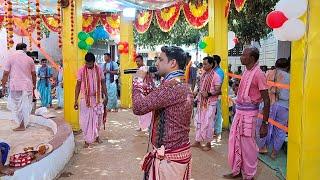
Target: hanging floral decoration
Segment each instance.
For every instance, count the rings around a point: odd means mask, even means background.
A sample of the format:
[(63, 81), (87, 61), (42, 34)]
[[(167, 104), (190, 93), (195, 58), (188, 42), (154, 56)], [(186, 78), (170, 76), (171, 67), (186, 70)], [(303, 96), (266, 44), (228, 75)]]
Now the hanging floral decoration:
[(145, 33), (149, 28), (152, 21), (153, 15), (153, 11), (145, 10), (147, 11), (141, 11), (137, 13), (137, 17), (134, 23), (134, 25), (138, 33)]
[(74, 43), (74, 20), (75, 6), (75, 1), (73, 0), (71, 0), (71, 5), (70, 3), (71, 9), (71, 36), (70, 38), (72, 46)]
[[(13, 17), (13, 23), (14, 21), (13, 28), (13, 32), (18, 35), (21, 36), (27, 36), (30, 34), (27, 34), (30, 33), (31, 35), (34, 31), (36, 27), (35, 21), (35, 17), (23, 16), (21, 17)], [(26, 33), (21, 29), (25, 29), (25, 30), (29, 33)]]
[(110, 13), (106, 14), (102, 14), (100, 19), (102, 23), (105, 27), (107, 31), (110, 35), (115, 35), (119, 33), (120, 31), (120, 15), (115, 13)]
[(41, 17), (44, 25), (45, 25), (46, 28), (53, 32), (55, 32), (59, 33), (60, 30), (61, 32), (60, 26), (59, 28), (60, 23), (59, 25), (59, 19), (58, 15), (42, 15)]
[(231, 0), (229, 0), (226, 2), (225, 9), (225, 13), (224, 14), (225, 18), (228, 18), (229, 16), (230, 8), (231, 4)]
[(93, 31), (96, 27), (99, 21), (99, 16), (94, 15), (84, 14), (83, 17), (82, 27), (83, 31), (87, 32), (88, 33)]
[(118, 50), (120, 54), (128, 54), (129, 50), (129, 46), (128, 42), (124, 41), (122, 41), (118, 43)]
[(156, 10), (155, 15), (156, 13), (157, 24), (158, 22), (159, 27), (162, 31), (167, 32), (171, 30), (172, 29), (179, 18), (181, 8), (181, 4), (179, 3), (178, 3), (174, 5), (160, 10)]
[(8, 49), (12, 48), (14, 44), (13, 37), (13, 19), (12, 6), (12, 2), (10, 0), (6, 0), (8, 1), (5, 1), (6, 9), (7, 10), (6, 17), (6, 22), (7, 38), (7, 49)]
[(58, 29), (58, 47), (61, 48), (62, 48), (62, 28), (61, 13), (61, 3), (59, 0), (57, 3), (57, 13), (58, 27), (59, 31)]
[(234, 3), (237, 11), (240, 12), (243, 8), (245, 4), (246, 0), (234, 0)]
[(5, 19), (4, 16), (0, 16), (0, 28), (1, 28), (3, 23)]
[[(31, 2), (30, 1), (32, 0), (28, 0), (28, 15), (29, 27), (33, 24), (34, 24), (32, 20), (31, 13)], [(28, 40), (29, 38), (29, 51), (32, 51), (32, 42), (31, 38), (33, 37), (29, 36)], [(32, 36), (32, 33), (31, 34)]]
[(183, 4), (183, 11), (187, 21), (190, 25), (191, 26), (196, 29), (199, 29), (205, 26), (208, 22), (208, 4), (206, 0), (202, 1), (197, 1), (194, 3), (191, 2)]
[(36, 21), (37, 37), (37, 47), (41, 48), (40, 47), (41, 33), (41, 23), (40, 8), (40, 0), (36, 0)]

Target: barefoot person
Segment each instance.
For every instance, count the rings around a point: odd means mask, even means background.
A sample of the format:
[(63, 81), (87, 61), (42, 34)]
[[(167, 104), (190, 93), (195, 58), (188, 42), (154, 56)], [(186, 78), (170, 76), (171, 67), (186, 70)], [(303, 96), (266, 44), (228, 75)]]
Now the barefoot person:
[(255, 140), (256, 121), (259, 110), (259, 105), (263, 99), (264, 104), (263, 117), (263, 122), (260, 131), (260, 137), (265, 137), (268, 132), (268, 122), (270, 106), (270, 102), (266, 77), (259, 67), (258, 63), (259, 55), (259, 51), (256, 47), (245, 48), (240, 59), (242, 64), (246, 66), (246, 69), (242, 76), (237, 94), (236, 105), (236, 112), (229, 135), (228, 154), (228, 162), (232, 169), (232, 173), (224, 176), (226, 178), (231, 179), (241, 177), (246, 180), (250, 180), (254, 178), (257, 169), (258, 161), (257, 157), (258, 153), (258, 147)]
[(154, 111), (154, 118), (151, 123), (151, 140), (153, 150), (145, 156), (142, 165), (142, 169), (145, 173), (144, 179), (153, 180), (185, 180), (190, 179), (191, 165), (191, 152), (189, 140), (190, 123), (193, 105), (193, 96), (188, 84), (184, 80), (184, 74), (183, 70), (186, 64), (186, 54), (181, 48), (173, 46), (169, 47), (166, 46), (162, 47), (160, 56), (156, 63), (160, 76), (164, 77), (162, 84), (157, 88), (153, 89), (149, 94), (144, 94), (144, 88), (148, 86), (143, 80), (147, 72), (139, 69), (133, 82), (133, 112), (137, 115), (142, 115)]
[[(95, 56), (91, 53), (87, 53), (85, 57), (85, 65), (78, 71), (76, 88), (75, 93), (75, 98), (74, 109), (78, 110), (80, 106), (80, 126), (83, 132), (83, 136), (85, 141), (84, 147), (87, 148), (91, 143), (95, 142), (102, 143), (101, 139), (99, 137), (99, 131), (102, 124), (103, 119), (104, 104), (106, 103), (107, 91), (105, 83), (105, 78), (103, 74), (101, 69), (95, 64)], [(79, 107), (78, 100), (80, 94), (80, 105)], [(104, 102), (102, 98), (105, 98)]]
[(196, 147), (201, 147), (200, 142), (205, 142), (206, 146), (202, 150), (207, 151), (211, 149), (211, 142), (213, 139), (213, 132), (212, 127), (214, 127), (215, 116), (216, 112), (218, 97), (221, 93), (221, 79), (218, 75), (213, 68), (215, 67), (215, 62), (213, 57), (208, 56), (203, 59), (203, 68), (205, 72), (201, 75), (200, 82), (199, 92), (196, 98), (199, 100), (197, 113), (195, 117), (196, 127), (196, 132), (195, 143), (191, 146)]
[(16, 45), (16, 51), (11, 54), (7, 57), (6, 63), (4, 67), (4, 72), (2, 82), (2, 93), (5, 94), (6, 83), (10, 77), (9, 87), (10, 91), (8, 101), (8, 107), (12, 112), (14, 120), (19, 124), (18, 128), (14, 129), (14, 131), (24, 131), (27, 126), (29, 121), (29, 117), (33, 107), (33, 102), (32, 104), (34, 94), (34, 90), (36, 82), (35, 63), (34, 65), (33, 59), (26, 54), (26, 50), (27, 44), (21, 43)]
[(0, 166), (0, 176), (1, 174), (8, 175), (12, 176), (14, 173), (14, 171), (5, 166), (5, 164), (7, 160), (10, 148), (9, 145), (3, 142), (0, 142), (0, 159), (1, 157)]
[[(138, 117), (139, 121), (139, 129), (138, 127), (137, 131), (142, 131), (148, 129), (150, 125), (151, 120), (153, 115), (152, 112), (149, 112), (149, 113), (142, 115)], [(147, 74), (145, 78), (144, 77), (144, 82), (149, 85), (149, 88), (145, 90), (147, 91), (153, 88), (151, 87), (154, 87), (154, 84), (151, 76), (149, 75), (151, 74)], [(135, 59), (136, 61), (137, 67), (140, 68), (145, 66), (143, 61), (143, 57), (141, 55), (137, 55)]]

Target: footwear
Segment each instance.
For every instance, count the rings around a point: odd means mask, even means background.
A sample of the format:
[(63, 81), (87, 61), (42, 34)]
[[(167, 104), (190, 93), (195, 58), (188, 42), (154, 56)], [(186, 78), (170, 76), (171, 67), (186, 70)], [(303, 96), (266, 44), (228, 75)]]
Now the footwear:
[(198, 143), (197, 141), (190, 146), (192, 147), (199, 147), (200, 149), (201, 145), (199, 141)]
[(231, 173), (229, 174), (224, 175), (222, 176), (226, 179), (236, 179), (242, 177), (241, 173), (237, 174), (238, 175), (233, 175), (233, 173)]

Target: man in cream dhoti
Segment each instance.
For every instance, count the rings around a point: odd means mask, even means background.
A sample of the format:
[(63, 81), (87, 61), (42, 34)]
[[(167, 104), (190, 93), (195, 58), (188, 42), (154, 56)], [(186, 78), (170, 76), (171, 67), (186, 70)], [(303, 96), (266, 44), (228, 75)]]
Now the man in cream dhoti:
[(258, 161), (257, 156), (259, 150), (255, 140), (256, 121), (259, 110), (259, 105), (263, 99), (264, 104), (263, 115), (263, 122), (260, 131), (260, 137), (265, 137), (268, 132), (268, 122), (270, 106), (270, 102), (266, 77), (259, 67), (258, 63), (259, 55), (259, 51), (256, 47), (245, 48), (240, 59), (242, 64), (246, 66), (246, 69), (242, 76), (237, 95), (236, 104), (236, 112), (229, 135), (228, 154), (228, 160), (229, 164), (232, 169), (232, 173), (224, 176), (226, 178), (231, 179), (241, 177), (244, 179), (249, 180), (253, 179), (257, 169)]
[(22, 43), (16, 45), (16, 51), (11, 54), (7, 57), (6, 63), (4, 67), (4, 73), (2, 81), (2, 86), (3, 94), (5, 94), (5, 85), (10, 77), (9, 89), (10, 89), (8, 101), (8, 109), (12, 110), (14, 120), (19, 124), (19, 127), (14, 129), (14, 131), (24, 131), (27, 126), (29, 121), (29, 117), (32, 110), (33, 105), (32, 101), (33, 99), (36, 80), (35, 66), (32, 58), (25, 53), (27, 45)]

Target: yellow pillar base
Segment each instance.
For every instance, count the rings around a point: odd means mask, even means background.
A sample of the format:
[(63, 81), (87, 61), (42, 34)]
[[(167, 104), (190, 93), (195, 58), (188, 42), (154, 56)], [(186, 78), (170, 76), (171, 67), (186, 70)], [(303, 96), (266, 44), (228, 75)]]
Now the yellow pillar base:
[(318, 17), (320, 16), (320, 1), (309, 0), (309, 11), (304, 19), (307, 25), (307, 32), (305, 38), (299, 41), (294, 42), (292, 48), (291, 71), (290, 99), (289, 116), (289, 133), (288, 143), (287, 180), (307, 180), (320, 179), (320, 164), (320, 143), (316, 140), (319, 135), (320, 120), (319, 122), (320, 112), (320, 92), (319, 94), (320, 85), (315, 81), (320, 75), (320, 63), (319, 59), (320, 39), (320, 22)]
[(224, 81), (222, 87), (222, 103), (221, 103), (223, 122), (223, 127), (226, 128), (229, 126), (229, 116), (228, 93), (228, 79), (227, 75), (228, 69), (228, 56), (227, 41), (228, 23), (228, 19), (224, 17), (224, 14), (225, 6), (228, 0), (211, 0), (213, 1), (208, 1), (209, 9), (209, 37), (213, 37), (214, 43), (214, 50), (215, 54), (220, 56), (221, 58), (221, 67), (224, 71), (225, 75)]
[(121, 108), (131, 108), (132, 106), (132, 75), (127, 75), (123, 73), (123, 70), (126, 69), (130, 68), (134, 68), (137, 66), (132, 58), (133, 56), (134, 43), (133, 36), (133, 24), (132, 22), (127, 20), (122, 16), (121, 15), (120, 26), (120, 40), (123, 42), (128, 42), (129, 46), (129, 53), (120, 55), (120, 75), (121, 89), (120, 93), (121, 93), (120, 97), (121, 105), (120, 103)]
[(83, 63), (81, 63), (84, 59), (85, 52), (77, 47), (78, 42), (77, 33), (82, 31), (82, 0), (75, 0), (74, 29), (74, 45), (71, 44), (71, 35), (70, 31), (71, 27), (71, 10), (70, 6), (67, 8), (63, 8), (62, 11), (63, 15), (62, 34), (63, 35), (62, 42), (63, 43), (62, 48), (63, 65), (64, 69), (63, 73), (64, 79), (64, 119), (71, 125), (73, 130), (76, 131), (80, 130), (79, 121), (79, 115), (78, 111), (75, 111), (73, 107), (74, 106), (75, 92), (75, 87), (77, 79), (76, 77), (78, 68)]

